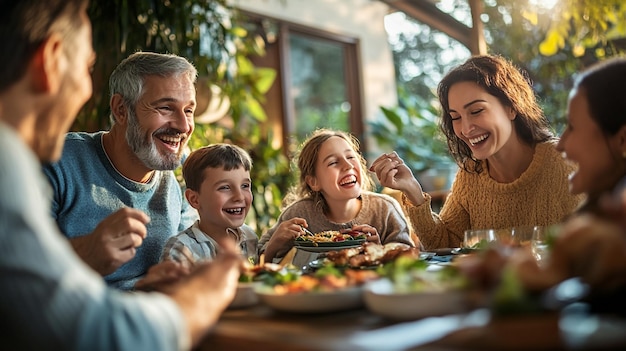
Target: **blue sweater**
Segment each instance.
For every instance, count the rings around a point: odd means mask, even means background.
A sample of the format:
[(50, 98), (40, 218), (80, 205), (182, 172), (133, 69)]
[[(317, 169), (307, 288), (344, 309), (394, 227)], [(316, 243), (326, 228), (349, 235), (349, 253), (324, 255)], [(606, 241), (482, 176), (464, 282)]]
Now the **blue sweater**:
[(53, 188), (52, 214), (61, 230), (69, 239), (91, 233), (104, 218), (123, 207), (137, 208), (145, 212), (151, 219), (147, 226), (148, 233), (146, 238), (133, 259), (120, 267), (117, 271), (104, 278), (109, 285), (126, 290), (132, 289), (136, 281), (145, 274), (149, 267), (159, 262), (160, 255), (167, 240), (181, 231), (192, 225), (197, 218), (197, 212), (188, 204), (172, 171), (156, 171), (149, 183), (138, 183), (122, 176), (113, 166), (104, 151), (102, 140), (103, 131), (95, 133), (67, 133), (62, 159), (58, 162), (43, 168)]

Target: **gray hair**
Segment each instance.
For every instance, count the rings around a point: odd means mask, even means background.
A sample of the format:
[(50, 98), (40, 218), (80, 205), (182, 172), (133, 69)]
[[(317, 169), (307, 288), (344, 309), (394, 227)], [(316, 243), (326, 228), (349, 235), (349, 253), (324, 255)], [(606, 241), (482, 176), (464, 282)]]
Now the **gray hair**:
[[(136, 52), (125, 59), (117, 66), (111, 75), (109, 81), (109, 90), (112, 98), (116, 93), (121, 95), (125, 104), (128, 109), (133, 109), (143, 94), (144, 78), (148, 76), (154, 76), (167, 77), (181, 75), (187, 75), (195, 84), (198, 74), (196, 68), (188, 60), (183, 57), (172, 54), (163, 54), (147, 52)], [(111, 124), (115, 123), (113, 113), (110, 114)]]

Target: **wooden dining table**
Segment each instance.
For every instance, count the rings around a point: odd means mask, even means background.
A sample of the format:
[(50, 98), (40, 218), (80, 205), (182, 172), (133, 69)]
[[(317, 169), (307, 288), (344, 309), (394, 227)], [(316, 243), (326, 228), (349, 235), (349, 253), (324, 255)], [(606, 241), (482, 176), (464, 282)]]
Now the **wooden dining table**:
[(562, 312), (547, 312), (525, 315), (495, 316), (487, 309), (482, 308), (460, 314), (432, 317), (409, 321), (390, 320), (373, 314), (363, 307), (332, 313), (289, 313), (276, 311), (265, 305), (259, 304), (248, 308), (227, 310), (221, 317), (216, 326), (197, 348), (198, 351), (233, 350), (277, 351), (286, 350), (353, 350), (357, 351), (402, 350), (617, 350), (626, 349), (626, 319), (595, 316), (579, 313), (567, 315)]
[[(364, 297), (362, 303), (339, 311), (321, 312), (307, 308), (307, 313), (287, 312), (283, 309), (275, 310), (260, 300), (254, 305), (243, 308), (230, 308), (225, 311), (214, 328), (202, 341), (195, 351), (243, 350), (266, 351), (393, 351), (416, 350), (626, 350), (626, 315), (615, 316), (604, 313), (600, 315), (590, 312), (589, 306), (579, 302), (530, 312), (494, 313), (481, 298), (473, 299), (481, 303), (470, 303), (455, 314), (432, 316), (418, 319), (404, 320), (393, 319), (376, 314), (368, 309)], [(428, 256), (429, 268), (436, 268), (450, 264), (457, 257), (448, 249), (441, 249)], [(560, 284), (558, 295), (548, 295), (554, 297), (567, 298), (578, 280), (573, 279), (568, 283)]]

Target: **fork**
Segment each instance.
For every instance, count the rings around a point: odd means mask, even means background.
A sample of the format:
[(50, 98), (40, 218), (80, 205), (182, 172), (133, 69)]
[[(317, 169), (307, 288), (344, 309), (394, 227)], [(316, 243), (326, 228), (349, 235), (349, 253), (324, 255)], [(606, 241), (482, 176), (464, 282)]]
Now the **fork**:
[(311, 231), (304, 227), (305, 226), (300, 225), (301, 228), (307, 235), (314, 236), (315, 234), (311, 232)]

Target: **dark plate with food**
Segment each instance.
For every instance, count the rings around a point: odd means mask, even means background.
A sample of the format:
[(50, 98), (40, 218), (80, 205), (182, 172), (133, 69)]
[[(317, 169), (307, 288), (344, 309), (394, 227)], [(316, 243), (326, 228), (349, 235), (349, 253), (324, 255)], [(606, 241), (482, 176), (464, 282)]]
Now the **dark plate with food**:
[(294, 247), (306, 251), (319, 253), (336, 250), (341, 250), (347, 248), (351, 248), (358, 247), (366, 242), (366, 236), (363, 232), (349, 231), (344, 232), (336, 231), (325, 231), (319, 233), (313, 234), (309, 232), (300, 236), (294, 240)]

